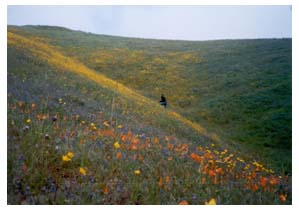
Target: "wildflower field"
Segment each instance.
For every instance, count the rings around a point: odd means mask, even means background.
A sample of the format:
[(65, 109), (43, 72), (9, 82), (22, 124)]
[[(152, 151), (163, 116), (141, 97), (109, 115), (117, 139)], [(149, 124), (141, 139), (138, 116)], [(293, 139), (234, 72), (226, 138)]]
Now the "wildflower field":
[[(155, 102), (151, 96), (131, 85), (126, 85), (107, 73), (96, 71), (90, 63), (86, 64), (78, 58), (78, 54), (72, 55), (54, 41), (60, 42), (59, 36), (50, 40), (40, 35), (35, 37), (20, 28), (18, 33), (15, 28), (8, 31), (8, 103), (7, 107), (8, 122), (8, 158), (8, 204), (172, 204), (189, 205), (242, 204), (292, 204), (292, 190), (291, 167), (287, 163), (278, 168), (276, 160), (271, 161), (263, 155), (259, 156), (243, 145), (219, 134), (216, 130), (205, 126), (209, 123), (201, 123), (176, 110), (175, 106), (165, 109)], [(203, 57), (198, 57), (196, 53), (182, 54), (178, 52), (167, 56), (180, 56), (182, 65), (190, 65), (183, 62), (199, 63), (204, 61)], [(103, 60), (97, 60), (104, 68), (113, 67), (113, 63), (106, 63), (107, 59), (114, 63), (113, 51)], [(143, 57), (136, 52), (127, 61), (126, 67), (134, 63), (135, 57)], [(163, 60), (155, 59), (156, 64), (163, 65)], [(281, 154), (286, 154), (284, 149)]]

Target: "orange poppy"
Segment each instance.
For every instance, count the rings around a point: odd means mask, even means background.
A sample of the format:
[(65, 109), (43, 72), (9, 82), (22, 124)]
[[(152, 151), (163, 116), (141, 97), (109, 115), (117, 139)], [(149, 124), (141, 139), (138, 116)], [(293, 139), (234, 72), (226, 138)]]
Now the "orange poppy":
[(266, 186), (268, 179), (265, 177), (260, 177), (260, 181), (259, 179), (260, 183), (260, 184), (262, 187), (266, 187)]
[(216, 174), (213, 170), (209, 170), (209, 176), (211, 177), (215, 177), (216, 175)]
[(170, 180), (170, 177), (168, 176), (165, 177), (165, 181), (167, 184)]
[(256, 184), (255, 183), (252, 187), (253, 192), (254, 191), (257, 191), (258, 189), (258, 185)]
[(180, 202), (179, 205), (188, 205), (188, 202), (185, 200), (184, 200)]
[(116, 158), (119, 159), (122, 157), (122, 153), (120, 152), (119, 151), (116, 155)]
[(109, 192), (108, 187), (106, 184), (105, 186), (102, 190), (102, 191), (104, 194), (108, 194), (108, 190)]
[(204, 157), (208, 159), (212, 159), (213, 157), (213, 156), (210, 152), (206, 152), (204, 155)]
[(216, 170), (216, 174), (217, 173), (219, 174), (223, 172), (222, 168), (217, 168)]
[(161, 176), (158, 183), (159, 188), (160, 187), (162, 187), (163, 183), (163, 178)]
[(139, 155), (139, 160), (141, 161), (145, 160), (144, 159), (142, 155)]
[(135, 137), (135, 139), (134, 137), (131, 141), (132, 144), (139, 144), (139, 139)]
[(171, 141), (170, 136), (165, 136), (165, 140), (168, 141), (170, 141), (170, 139)]
[(23, 166), (23, 171), (26, 173), (28, 169), (28, 167), (25, 163)]
[(174, 146), (173, 144), (169, 144), (168, 142), (167, 147), (170, 151), (171, 150), (175, 147)]
[(126, 135), (122, 134), (120, 136), (121, 141), (125, 142), (126, 140)]
[(271, 186), (278, 184), (279, 183), (279, 179), (277, 178), (271, 178), (270, 182), (269, 180), (270, 185), (273, 185)]
[(286, 196), (282, 194), (279, 196), (279, 197), (282, 202), (285, 202), (286, 200)]
[(102, 130), (101, 133), (102, 136), (111, 137), (115, 137), (115, 132), (113, 130), (109, 129), (104, 129), (106, 130)]
[(199, 162), (203, 159), (198, 155), (194, 153), (193, 152), (190, 156), (194, 161)]
[(134, 143), (131, 147), (131, 150), (138, 150), (138, 148)]

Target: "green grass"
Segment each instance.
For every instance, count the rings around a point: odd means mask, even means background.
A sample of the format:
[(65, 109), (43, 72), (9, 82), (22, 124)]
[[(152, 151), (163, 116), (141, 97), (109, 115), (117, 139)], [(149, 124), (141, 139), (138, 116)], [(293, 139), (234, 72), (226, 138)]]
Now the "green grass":
[[(60, 48), (62, 52), (79, 60), (88, 66), (156, 101), (158, 101), (161, 93), (166, 95), (171, 108), (191, 120), (199, 123), (211, 132), (215, 132), (224, 139), (250, 149), (252, 153), (261, 154), (266, 161), (272, 162), (278, 169), (282, 166), (291, 170), (291, 72), (291, 39), (232, 40), (206, 41), (202, 42), (184, 41), (171, 41), (136, 39), (98, 35), (65, 29), (58, 27), (36, 26), (14, 27), (9, 28), (20, 34), (43, 37), (50, 43)], [(274, 155), (278, 153), (283, 154), (283, 161)]]
[[(212, 198), (219, 204), (283, 204), (278, 195), (286, 196), (286, 204), (291, 203), (290, 181), (286, 182), (284, 174), (291, 169), (291, 40), (238, 40), (195, 42), (148, 40), (94, 35), (60, 28), (46, 27), (15, 27), (9, 26), (9, 30), (26, 37), (40, 37), (41, 41), (54, 45), (63, 53), (80, 61), (86, 65), (158, 102), (161, 91), (167, 96), (171, 109), (204, 126), (208, 131), (216, 133), (221, 137), (221, 142), (216, 142), (199, 134), (191, 128), (173, 118), (161, 107), (152, 107), (148, 104), (141, 104), (76, 74), (55, 67), (33, 55), (26, 49), (8, 47), (8, 203), (97, 204), (177, 204), (185, 199), (190, 204), (203, 204)], [(124, 142), (120, 139), (130, 131), (140, 141), (138, 150), (130, 150), (131, 140)], [(212, 157), (205, 157), (201, 164), (189, 158), (193, 152), (203, 157), (207, 153), (211, 153)], [(75, 156), (70, 162), (63, 162), (61, 158), (69, 151), (74, 152)], [(223, 173), (217, 174), (217, 184), (209, 172), (222, 167)], [(117, 141), (122, 145), (121, 149), (114, 149), (113, 144)], [(79, 173), (79, 167), (86, 168), (87, 176)], [(257, 169), (262, 172), (252, 178), (252, 173)], [(54, 124), (51, 119), (55, 114), (59, 120)], [(97, 131), (93, 130), (89, 123), (96, 123)], [(266, 187), (262, 185), (261, 179), (267, 177)], [(43, 121), (37, 119), (40, 114), (47, 116)], [(264, 163), (262, 167), (254, 164), (254, 160)], [(184, 142), (189, 150), (180, 151)], [(278, 178), (279, 182), (273, 185), (269, 181)], [(117, 152), (121, 152), (122, 158), (116, 159)], [(138, 169), (142, 172), (139, 176), (133, 173)], [(235, 155), (225, 162), (230, 153)], [(31, 103), (35, 103), (37, 108), (32, 109)], [(47, 133), (51, 139), (44, 139)], [(226, 149), (230, 152), (220, 155)], [(26, 123), (26, 119), (31, 119), (31, 123)], [(151, 145), (141, 149), (147, 143)], [(166, 176), (170, 180), (165, 184)], [(270, 172), (270, 168), (274, 169), (275, 173)], [(155, 138), (159, 139), (159, 143), (155, 142)], [(254, 184), (259, 187), (256, 191)], [(163, 184), (159, 184), (161, 178)]]

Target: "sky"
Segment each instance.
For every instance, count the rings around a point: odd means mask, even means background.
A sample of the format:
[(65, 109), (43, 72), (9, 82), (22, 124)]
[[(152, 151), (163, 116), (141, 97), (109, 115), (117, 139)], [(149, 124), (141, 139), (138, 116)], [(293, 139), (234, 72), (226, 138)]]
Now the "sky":
[(196, 40), (233, 39), (274, 38), (281, 38), (292, 37), (292, 11), (291, 6), (196, 6), (97, 6), (31, 6), (8, 6), (8, 25), (52, 25), (99, 34), (113, 35), (131, 37), (163, 39)]

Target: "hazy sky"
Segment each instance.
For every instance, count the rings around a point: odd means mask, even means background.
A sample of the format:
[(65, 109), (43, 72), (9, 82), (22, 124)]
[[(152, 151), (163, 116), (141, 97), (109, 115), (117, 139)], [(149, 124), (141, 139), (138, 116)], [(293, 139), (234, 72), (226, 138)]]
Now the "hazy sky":
[(8, 24), (13, 25), (53, 25), (100, 34), (116, 35), (123, 36), (149, 38), (172, 39), (195, 40), (228, 39), (257, 38), (279, 38), (292, 36), (292, 11), (290, 6), (8, 6)]

